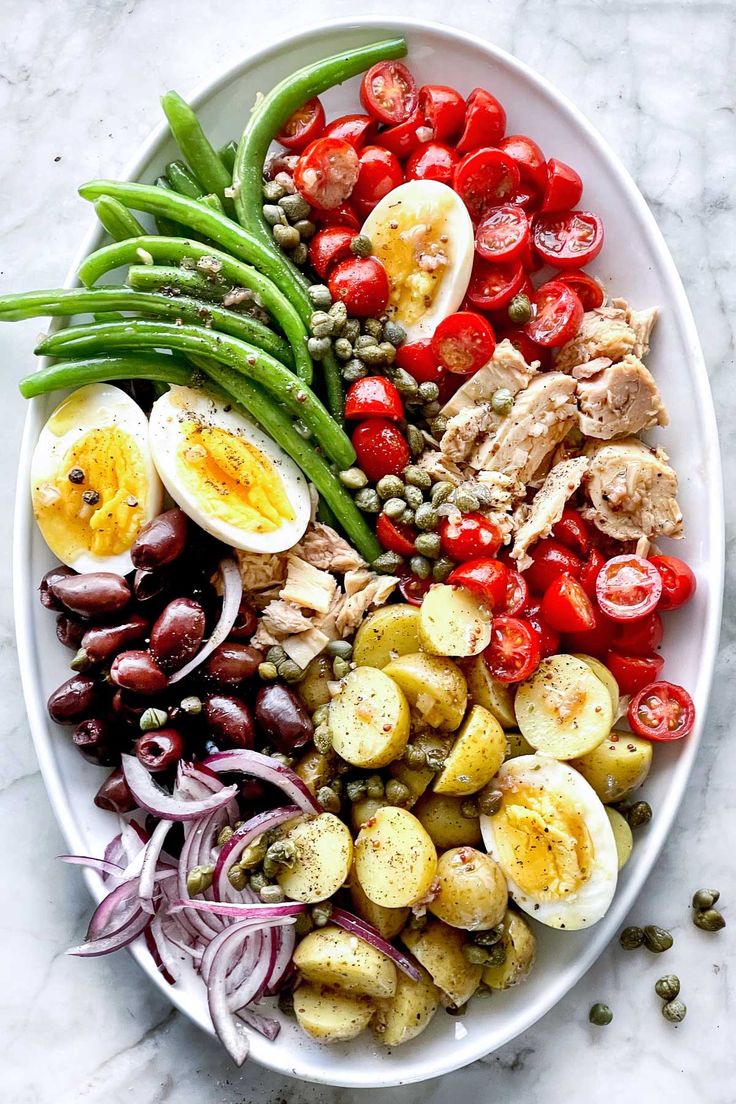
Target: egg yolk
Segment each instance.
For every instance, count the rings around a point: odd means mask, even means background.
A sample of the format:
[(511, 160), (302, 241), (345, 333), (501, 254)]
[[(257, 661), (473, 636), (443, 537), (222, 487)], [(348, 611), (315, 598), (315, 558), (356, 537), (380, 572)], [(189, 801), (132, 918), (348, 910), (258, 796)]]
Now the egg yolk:
[(280, 528), (283, 523), (294, 519), (295, 514), (284, 488), (283, 482), (270, 459), (243, 438), (220, 427), (189, 421), (182, 425), (183, 439), (179, 452), (179, 466), (182, 479), (204, 512), (210, 516), (243, 531), (266, 533)]
[(387, 210), (385, 219), (372, 230), (373, 252), (386, 268), (390, 287), (389, 304), (397, 320), (409, 325), (416, 323), (431, 306), (441, 286), (449, 261), (450, 239), (448, 227), (448, 205), (440, 201), (420, 205), (415, 202), (409, 208), (399, 200)]
[(500, 864), (509, 877), (515, 881), (524, 893), (537, 900), (559, 900), (579, 890), (591, 875), (594, 857), (592, 842), (584, 820), (576, 808), (557, 794), (526, 785), (518, 785), (505, 793), (500, 809), (493, 819), (495, 840)]
[(66, 453), (59, 468), (53, 477), (35, 485), (33, 489), (34, 514), (49, 548), (62, 562), (71, 563), (81, 554), (88, 553), (101, 557), (118, 555), (131, 547), (145, 519), (147, 482), (144, 458), (140, 447), (130, 435), (114, 426), (90, 430), (76, 440)]

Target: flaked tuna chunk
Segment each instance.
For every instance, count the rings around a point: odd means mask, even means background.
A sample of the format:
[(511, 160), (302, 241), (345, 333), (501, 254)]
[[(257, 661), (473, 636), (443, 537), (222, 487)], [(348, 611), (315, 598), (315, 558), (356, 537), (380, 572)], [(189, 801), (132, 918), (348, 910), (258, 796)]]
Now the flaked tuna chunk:
[(661, 536), (682, 537), (682, 513), (676, 499), (678, 486), (676, 474), (667, 462), (667, 456), (661, 449), (653, 450), (636, 438), (631, 437), (609, 443), (592, 443), (585, 449), (591, 462), (583, 484), (590, 505), (580, 511), (604, 533), (619, 540), (638, 540), (643, 537), (651, 540)]
[(539, 362), (529, 365), (508, 339), (503, 339), (496, 347), (490, 361), (470, 377), (446, 403), (441, 412), (443, 416), (449, 418), (457, 414), (462, 410), (490, 400), (496, 390), (506, 388), (513, 396), (525, 388), (535, 375)]
[[(577, 393), (579, 412), (579, 428), (585, 436), (606, 440), (638, 433), (648, 428), (668, 425), (668, 417), (656, 384), (651, 374), (638, 357), (628, 353), (622, 360), (612, 364), (602, 360), (579, 366), (572, 373), (577, 380)], [(591, 373), (593, 363), (604, 365), (601, 369)]]
[(653, 327), (658, 317), (659, 311), (657, 307), (652, 307), (641, 311), (629, 310), (629, 322), (635, 334), (635, 342), (632, 354), (640, 359), (644, 359), (648, 354), (650, 346), (650, 338)]
[(589, 459), (584, 456), (563, 461), (554, 466), (547, 476), (542, 486), (533, 499), (525, 519), (516, 532), (511, 556), (517, 563), (518, 570), (525, 570), (533, 562), (526, 552), (537, 540), (550, 534), (553, 527), (562, 516), (567, 500), (578, 488), (590, 464)]
[(472, 462), (471, 458), (489, 438), (497, 432), (502, 420), (499, 415), (495, 414), (487, 402), (476, 406), (464, 407), (451, 417), (440, 442), (442, 457), (454, 464), (459, 464)]
[(315, 521), (310, 525), (302, 539), (291, 551), (316, 568), (341, 573), (363, 566), (365, 562), (355, 550), (330, 526)]
[(561, 347), (554, 360), (554, 368), (560, 371), (570, 372), (576, 367), (598, 357), (606, 357), (613, 361), (618, 360), (633, 352), (637, 343), (637, 335), (629, 321), (629, 312), (627, 308), (619, 306), (606, 306), (585, 313), (579, 331), (571, 341)]

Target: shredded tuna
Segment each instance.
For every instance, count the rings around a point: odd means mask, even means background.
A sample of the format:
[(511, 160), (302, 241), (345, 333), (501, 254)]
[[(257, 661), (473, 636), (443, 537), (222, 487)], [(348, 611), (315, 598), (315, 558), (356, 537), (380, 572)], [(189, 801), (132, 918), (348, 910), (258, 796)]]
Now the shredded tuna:
[[(517, 562), (518, 570), (524, 570), (531, 565), (532, 560), (527, 553), (528, 548), (541, 538), (549, 535), (553, 527), (562, 516), (567, 500), (578, 488), (590, 462), (586, 456), (561, 462), (552, 469), (534, 498), (522, 523), (518, 526), (511, 555)], [(522, 520), (515, 515), (516, 522)]]
[(281, 599), (276, 599), (268, 604), (261, 615), (260, 624), (269, 633), (278, 636), (302, 632), (310, 628), (312, 623), (310, 618), (303, 613), (299, 608), (288, 601)]
[(607, 535), (623, 541), (636, 541), (643, 537), (650, 539), (661, 536), (682, 537), (682, 513), (676, 499), (678, 485), (676, 474), (667, 462), (667, 455), (660, 449), (652, 450), (634, 436), (622, 440), (609, 443), (590, 443), (586, 449), (591, 461), (583, 486), (591, 504), (581, 512)]
[(530, 366), (508, 339), (504, 339), (496, 346), (491, 360), (465, 382), (444, 406), (441, 412), (445, 417), (452, 417), (464, 409), (471, 408), (479, 403), (490, 400), (495, 391), (505, 388), (514, 396), (526, 387), (534, 376), (539, 365), (537, 360)]
[(378, 575), (374, 573), (367, 573), (368, 577), (361, 588), (346, 596), (342, 605), (336, 616), (336, 628), (339, 636), (343, 637), (351, 634), (358, 626), (369, 609), (376, 608), (384, 605), (399, 582), (398, 578)]
[(606, 366), (591, 375), (590, 368), (594, 362), (575, 368), (572, 374), (577, 380), (577, 395), (579, 410), (579, 428), (587, 436), (604, 440), (634, 434), (657, 425), (668, 425), (668, 417), (656, 384), (651, 374), (636, 356), (629, 354), (615, 364), (602, 362)]
[(355, 550), (331, 527), (319, 522), (314, 522), (308, 529), (301, 541), (291, 550), (314, 567), (340, 573), (363, 566), (365, 562)]
[(554, 367), (559, 371), (570, 372), (576, 367), (598, 357), (607, 357), (614, 362), (633, 352), (637, 341), (636, 333), (628, 321), (628, 309), (614, 305), (599, 308), (585, 313), (579, 330), (575, 337), (560, 349), (555, 358)]

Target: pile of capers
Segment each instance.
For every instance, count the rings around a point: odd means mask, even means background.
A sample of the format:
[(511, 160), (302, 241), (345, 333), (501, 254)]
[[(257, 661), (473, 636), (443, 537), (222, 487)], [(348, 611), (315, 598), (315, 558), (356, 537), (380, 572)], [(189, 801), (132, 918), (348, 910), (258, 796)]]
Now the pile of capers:
[(283, 647), (276, 645), (267, 650), (264, 662), (258, 666), (258, 675), (264, 681), (273, 681), (279, 678), (288, 683), (294, 684), (298, 682), (304, 677), (305, 671), (287, 655)]
[(720, 896), (719, 890), (700, 889), (695, 892), (692, 900), (693, 916), (693, 922), (699, 929), (709, 932), (716, 932), (723, 929), (727, 924), (721, 912), (714, 907)]
[(503, 922), (495, 927), (472, 933), (470, 942), (465, 943), (463, 947), (463, 954), (467, 961), (474, 965), (499, 967), (505, 964), (507, 951), (504, 941), (505, 928)]
[(262, 209), (265, 221), (271, 226), (274, 240), (298, 267), (305, 266), (308, 259), (308, 248), (307, 243), (316, 232), (316, 226), (310, 217), (311, 207), (301, 194), (286, 179), (264, 181), (262, 192), (265, 201)]

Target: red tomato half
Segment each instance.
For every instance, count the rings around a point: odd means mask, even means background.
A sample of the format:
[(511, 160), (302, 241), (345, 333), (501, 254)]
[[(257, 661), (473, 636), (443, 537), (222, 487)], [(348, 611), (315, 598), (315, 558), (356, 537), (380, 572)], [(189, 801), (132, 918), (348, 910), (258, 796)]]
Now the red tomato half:
[(521, 327), (508, 326), (497, 332), (497, 342), (507, 339), (517, 349), (528, 364), (539, 360), (543, 371), (548, 365), (549, 351), (533, 342)]
[(319, 226), (338, 226), (350, 228), (358, 232), (362, 226), (361, 221), (349, 202), (344, 202), (330, 210), (313, 207), (311, 217)]
[(622, 694), (636, 694), (642, 689), (657, 679), (664, 665), (664, 658), (658, 655), (646, 656), (630, 656), (612, 650), (607, 653), (605, 661), (606, 665), (614, 676)]
[(389, 291), (389, 283), (386, 271), (381, 263), (375, 257), (353, 257), (338, 264), (332, 271), (329, 278), (329, 289), (334, 301), (344, 301), (350, 316), (364, 318), (373, 317), (382, 313), (388, 303)]
[(448, 145), (437, 142), (429, 142), (419, 147), (411, 156), (406, 165), (406, 180), (423, 179), (436, 180), (451, 186), (454, 178), (454, 171), (459, 159), (457, 153)]
[(541, 257), (550, 265), (564, 269), (577, 269), (592, 261), (601, 251), (604, 240), (603, 224), (597, 215), (589, 212), (575, 210), (559, 214), (542, 214), (535, 217), (532, 235), (533, 243)]
[(557, 541), (550, 538), (540, 539), (530, 550), (529, 554), (533, 562), (524, 572), (527, 583), (535, 594), (544, 594), (550, 585), (561, 575), (567, 575), (575, 579), (580, 577), (582, 566), (580, 559), (568, 548)]
[(696, 590), (697, 583), (695, 575), (689, 566), (679, 558), (663, 555), (650, 556), (650, 561), (656, 568), (662, 578), (662, 592), (659, 602), (659, 608), (664, 611), (678, 609), (692, 598)]
[(605, 564), (605, 558), (597, 549), (593, 549), (583, 565), (580, 575), (580, 581), (589, 598), (594, 599), (596, 596), (596, 584), (598, 576), (602, 568)]
[(692, 731), (695, 721), (695, 708), (690, 696), (683, 687), (661, 680), (643, 688), (630, 703), (628, 713), (629, 722), (634, 733), (643, 738), (658, 742), (677, 740), (687, 735)]
[(385, 513), (380, 513), (376, 522), (376, 535), (379, 542), (386, 551), (391, 551), (403, 556), (412, 556), (416, 554), (414, 544), (416, 537), (416, 533), (412, 526), (391, 520)]
[(385, 149), (389, 151), (402, 161), (406, 160), (425, 143), (431, 140), (432, 133), (422, 112), (418, 106), (406, 121), (395, 126), (382, 131), (377, 139)]
[(351, 256), (350, 245), (355, 236), (355, 229), (336, 225), (326, 227), (317, 232), (311, 240), (309, 246), (309, 260), (312, 267), (319, 276), (325, 281), (328, 277), (330, 272), (337, 264)]
[(552, 533), (553, 537), (580, 555), (586, 555), (590, 549), (592, 541), (591, 531), (587, 522), (583, 519), (578, 511), (570, 507), (566, 507), (559, 521), (553, 526)]
[(582, 304), (575, 293), (561, 281), (553, 280), (541, 286), (533, 297), (533, 318), (526, 324), (525, 329), (530, 338), (540, 345), (553, 348), (564, 345), (574, 337), (580, 326), (584, 313)]
[(351, 200), (361, 216), (366, 217), (386, 194), (402, 183), (404, 178), (403, 171), (395, 154), (379, 146), (366, 146), (360, 154), (358, 176), (351, 194)]
[(547, 163), (547, 182), (542, 207), (543, 212), (553, 212), (568, 211), (576, 207), (582, 197), (583, 185), (581, 178), (572, 167), (552, 157)]
[(424, 597), (432, 584), (431, 579), (421, 580), (418, 576), (408, 573), (399, 576), (399, 589), (405, 601), (414, 606), (421, 606)]
[(377, 418), (360, 423), (353, 432), (351, 440), (356, 452), (359, 465), (371, 482), (375, 483), (386, 474), (398, 475), (410, 461), (410, 450), (404, 437), (392, 422), (384, 419)]
[(479, 222), (487, 216), (494, 207), (512, 201), (518, 191), (520, 179), (516, 162), (498, 149), (482, 148), (466, 155), (455, 170), (454, 188), (463, 200), (474, 222)]
[(359, 167), (358, 156), (353, 146), (347, 142), (336, 138), (322, 137), (308, 145), (300, 157), (294, 170), (294, 182), (298, 190), (309, 203), (324, 209), (333, 209), (350, 196), (358, 176)]
[(440, 366), (432, 349), (432, 339), (423, 339), (402, 345), (397, 350), (395, 364), (400, 368), (412, 375), (418, 382), (432, 382), (441, 383), (445, 370)]
[(276, 137), (277, 141), (287, 149), (300, 152), (313, 141), (322, 135), (325, 129), (325, 111), (319, 99), (316, 97), (306, 102), (292, 114)]
[(504, 564), (494, 558), (481, 558), (465, 562), (451, 573), (446, 581), (450, 584), (461, 586), (477, 594), (495, 611), (505, 604), (508, 582), (508, 571)]
[(525, 608), (529, 600), (529, 590), (526, 581), (521, 573), (514, 568), (507, 567), (507, 586), (503, 605), (498, 612), (508, 615), (515, 615)]
[(476, 252), (487, 261), (508, 262), (520, 259), (525, 250), (530, 237), (529, 223), (526, 215), (522, 208), (514, 204), (504, 204), (493, 209), (477, 227), (475, 239)]
[(603, 288), (598, 282), (583, 271), (573, 271), (563, 272), (556, 273), (554, 279), (562, 282), (571, 288), (581, 301), (585, 311), (593, 311), (602, 305), (605, 297)]
[(586, 631), (567, 634), (565, 638), (565, 651), (587, 654), (602, 659), (607, 656), (613, 644), (614, 638), (614, 623), (607, 618), (593, 605), (594, 627)]
[(468, 513), (455, 518), (443, 518), (440, 523), (439, 530), (443, 553), (457, 562), (463, 562), (483, 556), (495, 557), (501, 543), (502, 537), (496, 525), (479, 513)]
[(498, 310), (508, 304), (521, 288), (525, 279), (524, 268), (518, 263), (498, 264), (476, 257), (467, 292), (467, 298), (475, 307), (488, 311)]
[(533, 628), (539, 639), (542, 659), (559, 651), (560, 643), (560, 634), (548, 624), (543, 615), (541, 604), (534, 600), (528, 600), (523, 608), (523, 616)]
[(360, 97), (362, 105), (375, 119), (392, 126), (404, 122), (417, 107), (418, 95), (415, 79), (405, 65), (397, 61), (384, 61), (374, 65), (364, 75), (361, 82)]
[(436, 141), (443, 142), (454, 139), (464, 126), (466, 104), (461, 95), (451, 87), (435, 85), (425, 85), (419, 89), (419, 106)]
[(573, 633), (590, 631), (596, 625), (593, 607), (585, 591), (578, 581), (562, 574), (550, 584), (542, 599), (541, 610), (543, 616), (550, 626), (560, 632)]
[(432, 352), (440, 363), (450, 372), (460, 375), (470, 375), (477, 371), (491, 359), (496, 345), (495, 335), (492, 326), (482, 315), (468, 311), (460, 311), (445, 318), (437, 327), (431, 341)]
[(394, 421), (401, 421), (404, 415), (403, 404), (400, 393), (392, 382), (380, 375), (357, 380), (350, 387), (346, 395), (345, 410), (345, 418), (351, 420), (379, 417)]
[(377, 125), (370, 115), (357, 113), (342, 115), (327, 125), (324, 132), (325, 136), (338, 138), (349, 143), (359, 152), (367, 144), (375, 140), (377, 133)]
[(541, 657), (540, 639), (532, 626), (527, 621), (513, 617), (501, 616), (493, 618), (491, 629), (491, 642), (484, 652), (483, 656), (491, 676), (498, 681), (506, 683), (520, 682), (529, 677), (538, 667)]
[(656, 607), (662, 592), (662, 579), (654, 564), (641, 557), (633, 555), (620, 555), (609, 559), (600, 571), (596, 583), (596, 597), (600, 609), (615, 621), (628, 621), (643, 617)]
[(522, 183), (531, 185), (535, 191), (545, 191), (547, 180), (547, 168), (542, 150), (536, 142), (526, 135), (507, 135), (498, 144), (499, 148), (514, 160), (518, 165)]
[(661, 618), (657, 612), (653, 611), (644, 617), (634, 620), (617, 624), (614, 637), (616, 650), (627, 655), (651, 655), (661, 645), (663, 637), (663, 626)]
[(466, 153), (484, 147), (497, 146), (504, 134), (506, 123), (506, 113), (499, 101), (483, 88), (475, 88), (467, 99), (463, 132), (455, 145), (459, 153)]

